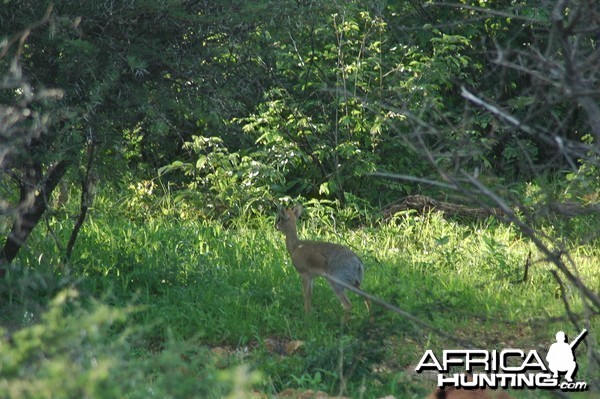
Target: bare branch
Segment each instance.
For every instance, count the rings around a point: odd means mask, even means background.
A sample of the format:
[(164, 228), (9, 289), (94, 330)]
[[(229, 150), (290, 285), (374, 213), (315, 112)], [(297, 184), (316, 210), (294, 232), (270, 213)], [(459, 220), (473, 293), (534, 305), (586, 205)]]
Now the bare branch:
[(343, 281), (329, 274), (323, 273), (322, 276), (338, 284), (360, 296), (389, 310), (392, 311), (439, 336), (445, 338), (466, 348), (473, 348), (480, 347), (482, 346), (466, 341), (435, 327), (406, 311), (358, 288)]

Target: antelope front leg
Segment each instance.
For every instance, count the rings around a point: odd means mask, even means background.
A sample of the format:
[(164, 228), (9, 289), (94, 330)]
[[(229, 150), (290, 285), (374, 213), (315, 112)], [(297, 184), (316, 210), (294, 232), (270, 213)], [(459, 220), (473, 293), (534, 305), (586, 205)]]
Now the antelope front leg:
[(311, 303), (313, 284), (313, 278), (308, 275), (302, 275), (303, 290), (304, 302), (304, 307), (305, 315), (308, 316), (311, 310)]

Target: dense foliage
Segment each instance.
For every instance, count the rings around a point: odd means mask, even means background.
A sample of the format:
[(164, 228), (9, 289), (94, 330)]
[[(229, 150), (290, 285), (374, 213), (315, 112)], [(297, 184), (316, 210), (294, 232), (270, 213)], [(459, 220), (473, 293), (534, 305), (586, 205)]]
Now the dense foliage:
[[(151, 216), (141, 210), (134, 220), (118, 201), (99, 196), (95, 209), (80, 236), (70, 265), (56, 278), (55, 265), (60, 264), (51, 235), (34, 233), (31, 246), (45, 254), (24, 253), (0, 283), (0, 337), (0, 392), (8, 398), (52, 398), (223, 397), (269, 397), (287, 390), (290, 398), (309, 396), (306, 390), (325, 391), (332, 396), (371, 397), (424, 398), (433, 384), (427, 377), (414, 374), (414, 368), (425, 348), (454, 347), (458, 344), (443, 339), (404, 318), (372, 304), (373, 322), (358, 296), (349, 295), (354, 307), (350, 321), (341, 325), (342, 307), (323, 279), (315, 280), (312, 318), (303, 317), (301, 281), (289, 261), (282, 234), (273, 228), (273, 219), (262, 218), (225, 229), (218, 221), (182, 220), (169, 216)], [(317, 203), (307, 205), (307, 217), (300, 225), (300, 236), (343, 243), (359, 251), (367, 267), (363, 289), (480, 348), (538, 348), (551, 343), (558, 328), (574, 333), (563, 312), (563, 299), (569, 300), (575, 315), (583, 314), (585, 306), (574, 289), (562, 293), (549, 272), (552, 267), (530, 241), (524, 238), (514, 226), (503, 226), (493, 220), (467, 225), (444, 219), (440, 213), (420, 217), (412, 214), (398, 215), (392, 224), (349, 230), (329, 216), (338, 210)], [(590, 231), (589, 221), (582, 217), (566, 223), (543, 226), (548, 235), (567, 238), (567, 246), (590, 288), (600, 284), (597, 261), (600, 257), (600, 246), (578, 244), (582, 232)], [(580, 348), (578, 380), (592, 381), (595, 372)], [(59, 238), (70, 233), (66, 214), (55, 218), (51, 228)], [(538, 390), (515, 392), (517, 398), (553, 397)], [(525, 280), (523, 267), (530, 257), (535, 264)], [(589, 327), (595, 337), (600, 327), (597, 318)]]
[[(272, 200), (297, 196), (384, 205), (423, 187), (368, 177), (375, 170), (424, 177), (440, 171), (477, 170), (485, 175), (502, 177), (505, 183), (571, 167), (585, 155), (580, 140), (592, 140), (594, 116), (574, 88), (560, 86), (560, 67), (569, 63), (556, 43), (551, 16), (555, 4), (543, 2), (489, 2), (458, 5), (419, 5), (415, 2), (386, 3), (313, 1), (251, 2), (213, 3), (182, 1), (80, 2), (9, 1), (1, 16), (7, 39), (1, 64), (6, 72), (16, 58), (19, 77), (34, 90), (57, 89), (63, 92), (61, 99), (29, 107), (49, 114), (43, 134), (21, 150), (29, 163), (12, 156), (4, 159), (4, 169), (14, 173), (17, 184), (33, 174), (37, 183), (47, 178), (58, 164), (57, 179), (121, 185), (156, 179), (159, 167), (163, 192), (172, 190), (195, 203), (207, 216), (238, 215), (249, 210), (262, 212)], [(570, 34), (577, 37), (577, 56), (592, 63), (596, 40), (592, 33), (576, 28), (587, 21), (597, 27), (593, 12), (588, 19), (573, 20)], [(502, 115), (481, 107), (466, 107), (461, 86), (490, 101), (520, 122), (512, 126)], [(598, 83), (592, 65), (583, 65), (571, 79), (578, 87), (585, 83), (591, 94)], [(3, 92), (3, 104), (11, 103), (27, 94), (9, 85)], [(557, 147), (553, 135), (572, 142), (579, 150), (570, 154)], [(543, 50), (546, 61), (534, 58)], [(556, 69), (544, 71), (549, 62)]]
[[(0, 397), (45, 397), (44, 390), (58, 397), (205, 397), (243, 394), (259, 379), (261, 391), (274, 395), (286, 388), (321, 389), (334, 393), (424, 396), (425, 388), (409, 384), (405, 371), (424, 344), (447, 345), (385, 313), (375, 326), (357, 321), (331, 335), (338, 325), (333, 304), (319, 320), (303, 321), (296, 312), (296, 284), (283, 256), (282, 238), (273, 232), (271, 217), (276, 203), (305, 202), (312, 221), (304, 236), (345, 238), (369, 263), (365, 287), (393, 303), (401, 303), (420, 318), (463, 335), (472, 317), (484, 319), (481, 342), (492, 345), (509, 336), (516, 322), (529, 320), (516, 339), (524, 345), (535, 345), (567, 318), (558, 313), (564, 309), (574, 326), (597, 327), (598, 299), (600, 156), (600, 77), (599, 61), (600, 3), (595, 1), (549, 0), (365, 1), (302, 0), (212, 1), (180, 0), (76, 1), (4, 0), (0, 9), (0, 324)], [(412, 194), (423, 194), (497, 217), (484, 220), (442, 218), (423, 209), (395, 214), (386, 206)], [(597, 335), (590, 334), (589, 379), (598, 366)], [(298, 354), (271, 350), (269, 341), (302, 343)], [(540, 330), (534, 312), (557, 321)], [(78, 376), (62, 386), (55, 383), (64, 373)], [(522, 264), (530, 274), (519, 280)]]

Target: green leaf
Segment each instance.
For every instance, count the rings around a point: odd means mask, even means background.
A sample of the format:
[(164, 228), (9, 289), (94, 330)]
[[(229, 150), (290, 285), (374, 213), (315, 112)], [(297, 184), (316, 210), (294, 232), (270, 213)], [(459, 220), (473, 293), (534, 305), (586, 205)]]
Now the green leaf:
[(324, 195), (330, 195), (329, 184), (328, 182), (325, 182), (321, 184), (319, 188), (319, 194)]
[(203, 169), (208, 159), (206, 155), (200, 155), (196, 163), (196, 168), (200, 170)]
[(162, 167), (158, 169), (158, 175), (161, 176), (169, 172), (180, 169), (186, 169), (192, 166), (190, 165), (192, 164), (181, 162), (183, 161), (176, 160), (170, 164)]

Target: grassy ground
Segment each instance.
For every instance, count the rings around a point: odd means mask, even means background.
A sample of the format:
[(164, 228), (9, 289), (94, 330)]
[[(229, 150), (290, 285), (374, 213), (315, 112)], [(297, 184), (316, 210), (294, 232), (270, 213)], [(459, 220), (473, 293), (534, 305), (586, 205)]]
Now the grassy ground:
[[(415, 375), (413, 369), (426, 349), (442, 350), (454, 344), (374, 304), (372, 323), (360, 298), (350, 294), (354, 307), (351, 319), (343, 324), (341, 305), (323, 280), (315, 285), (312, 317), (303, 317), (301, 282), (286, 253), (283, 236), (274, 229), (272, 218), (235, 223), (226, 228), (215, 222), (181, 219), (174, 215), (132, 218), (115, 204), (100, 201), (81, 233), (71, 262), (64, 266), (56, 256), (55, 241), (65, 242), (72, 222), (58, 216), (50, 222), (54, 235), (39, 229), (30, 249), (24, 252), (2, 287), (2, 321), (13, 346), (4, 343), (4, 361), (10, 356), (12, 366), (3, 368), (0, 388), (19, 398), (39, 384), (38, 398), (56, 388), (54, 397), (73, 397), (72, 391), (94, 397), (215, 397), (249, 391), (270, 396), (288, 389), (323, 391), (333, 395), (370, 398), (388, 395), (411, 398), (425, 397), (434, 383), (424, 375)], [(519, 348), (540, 350), (541, 354), (553, 342), (556, 331), (563, 329), (572, 337), (577, 333), (565, 317), (562, 294), (538, 250), (514, 228), (491, 220), (480, 223), (447, 222), (440, 214), (400, 216), (389, 224), (351, 229), (337, 223), (325, 212), (309, 207), (298, 231), (301, 237), (334, 241), (347, 245), (360, 254), (367, 267), (363, 289), (409, 312), (436, 327), (485, 349)], [(580, 244), (576, 239), (597, 222), (584, 219), (544, 226), (548, 233), (565, 241), (582, 277), (589, 287), (600, 287), (600, 242)], [(574, 312), (582, 312), (576, 290), (568, 289)], [(56, 382), (65, 372), (77, 377), (72, 385)], [(522, 282), (524, 266), (530, 253), (532, 262), (527, 281)], [(539, 397), (543, 392), (515, 392), (517, 397)], [(590, 332), (600, 340), (600, 325), (597, 318)], [(586, 365), (581, 362), (579, 378), (585, 379)]]

